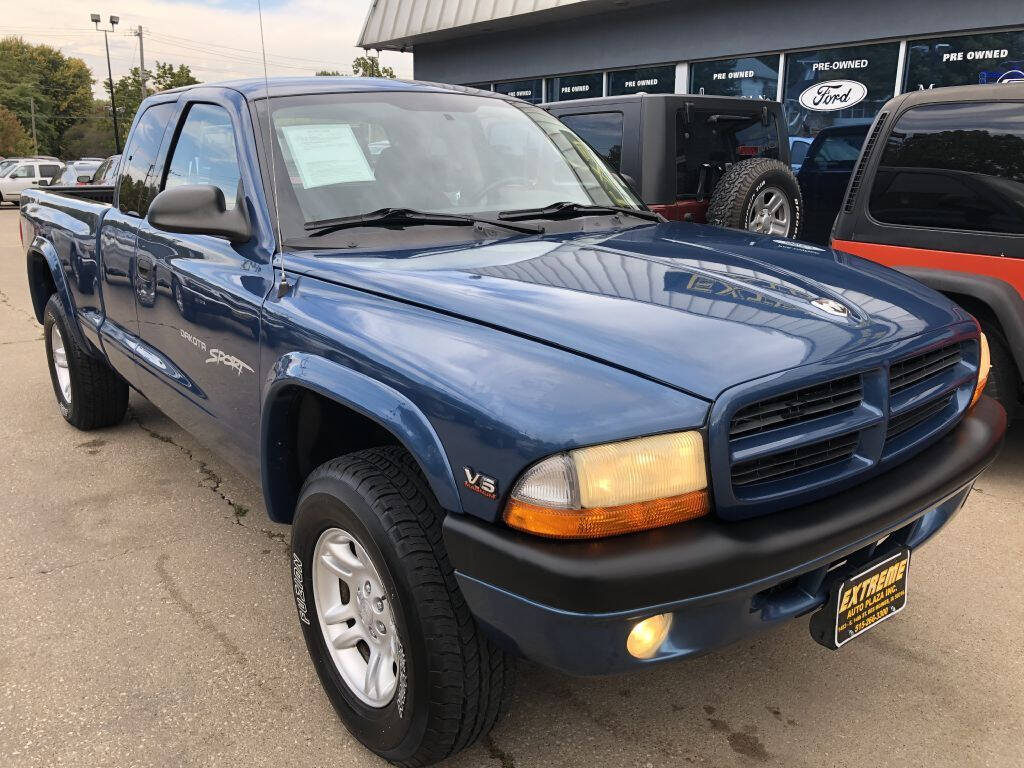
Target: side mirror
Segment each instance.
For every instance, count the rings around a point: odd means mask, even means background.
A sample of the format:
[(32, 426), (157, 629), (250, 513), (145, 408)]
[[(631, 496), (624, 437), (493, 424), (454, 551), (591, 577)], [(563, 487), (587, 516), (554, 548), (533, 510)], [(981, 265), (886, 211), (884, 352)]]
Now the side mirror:
[(51, 182), (51, 180), (50, 179), (42, 178), (37, 182), (39, 186), (49, 186)]
[(213, 185), (185, 185), (165, 189), (154, 198), (148, 210), (147, 219), (154, 228), (169, 232), (184, 234), (199, 234), (225, 238), (233, 244), (243, 244), (252, 238), (252, 230), (245, 208), (240, 185), (235, 207), (231, 210), (227, 209), (223, 190)]

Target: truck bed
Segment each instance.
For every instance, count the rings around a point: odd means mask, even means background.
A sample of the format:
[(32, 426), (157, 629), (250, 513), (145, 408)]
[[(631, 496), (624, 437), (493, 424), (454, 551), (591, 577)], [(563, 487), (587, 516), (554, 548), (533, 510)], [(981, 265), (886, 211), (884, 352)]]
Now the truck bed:
[(67, 197), (85, 199), (108, 205), (112, 205), (114, 197), (115, 188), (112, 184), (108, 186), (92, 185), (77, 185), (75, 186), (51, 186), (42, 188), (42, 191)]

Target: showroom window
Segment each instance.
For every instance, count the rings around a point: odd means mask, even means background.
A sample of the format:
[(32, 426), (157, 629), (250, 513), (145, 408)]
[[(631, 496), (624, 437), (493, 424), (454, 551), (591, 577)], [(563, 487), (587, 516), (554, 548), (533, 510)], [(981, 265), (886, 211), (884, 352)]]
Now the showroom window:
[(868, 122), (894, 94), (899, 47), (899, 42), (853, 46), (789, 53), (786, 57), (784, 97), (783, 102), (791, 136), (813, 136), (827, 126)]
[(621, 112), (602, 112), (574, 115), (564, 115), (559, 119), (610, 164), (616, 171), (620, 170), (623, 129), (623, 116)]
[(626, 95), (638, 93), (673, 93), (675, 88), (675, 65), (612, 71), (608, 73), (608, 95)]
[(599, 97), (603, 95), (603, 80), (604, 76), (602, 72), (547, 78), (547, 101), (563, 101), (577, 99)]
[(921, 106), (909, 110), (901, 116), (887, 140), (871, 191), (869, 207), (872, 216), (882, 222), (911, 226), (1001, 233), (1024, 234), (1024, 102), (961, 102)]
[(773, 100), (777, 98), (779, 71), (779, 54), (764, 56), (746, 57), (696, 62), (690, 64), (690, 92), (695, 94), (729, 96), (737, 96)]
[(949, 86), (1024, 81), (1024, 31), (1014, 31), (955, 36), (909, 41), (907, 45), (907, 60), (903, 91)]
[(522, 99), (531, 103), (536, 104), (543, 102), (542, 88), (543, 84), (542, 79), (533, 79), (496, 83), (493, 88), (496, 92)]

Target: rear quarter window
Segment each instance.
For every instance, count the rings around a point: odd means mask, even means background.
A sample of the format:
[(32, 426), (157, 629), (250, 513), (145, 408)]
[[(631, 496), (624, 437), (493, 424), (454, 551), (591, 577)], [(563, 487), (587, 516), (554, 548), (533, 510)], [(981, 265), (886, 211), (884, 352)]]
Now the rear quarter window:
[(921, 106), (910, 109), (899, 118), (886, 141), (870, 194), (869, 211), (878, 222), (910, 226), (1005, 234), (1024, 234), (1024, 102), (962, 102)]
[(620, 111), (584, 114), (568, 115), (559, 119), (584, 141), (616, 170), (620, 171), (623, 136), (623, 115)]
[(154, 178), (153, 171), (165, 129), (173, 113), (175, 103), (163, 103), (149, 107), (140, 118), (131, 135), (130, 145), (124, 150), (124, 169), (118, 184), (118, 208), (129, 215), (145, 217), (149, 204), (158, 191), (159, 178)]

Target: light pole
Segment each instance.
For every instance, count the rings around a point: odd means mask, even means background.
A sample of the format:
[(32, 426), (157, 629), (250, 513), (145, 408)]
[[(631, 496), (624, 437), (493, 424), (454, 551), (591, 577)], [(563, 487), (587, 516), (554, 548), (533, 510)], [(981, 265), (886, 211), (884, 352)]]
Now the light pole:
[[(114, 87), (109, 50), (108, 29), (103, 29), (105, 44), (108, 69), (108, 79), (110, 91), (111, 105), (115, 146), (115, 154), (120, 154), (121, 150), (120, 147), (119, 132), (117, 120), (117, 114), (114, 93)], [(92, 13), (90, 18), (97, 31), (100, 31), (99, 24), (101, 20), (100, 14)], [(114, 31), (114, 29), (119, 22), (119, 17), (112, 15), (109, 17), (110, 31)]]

